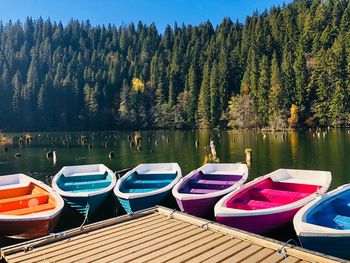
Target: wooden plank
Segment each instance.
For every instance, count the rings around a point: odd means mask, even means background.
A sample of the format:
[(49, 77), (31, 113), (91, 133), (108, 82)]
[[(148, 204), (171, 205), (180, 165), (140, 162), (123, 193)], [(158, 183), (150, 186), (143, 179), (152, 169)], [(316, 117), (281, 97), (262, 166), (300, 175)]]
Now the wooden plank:
[(193, 263), (197, 263), (201, 262), (206, 259), (208, 259), (221, 253), (224, 251), (228, 250), (235, 246), (236, 245), (242, 241), (238, 239), (233, 239), (228, 242), (213, 248), (212, 249), (205, 252), (192, 258), (192, 259), (185, 261), (186, 262)]
[(142, 242), (149, 237), (153, 235), (156, 230), (161, 235), (163, 232), (170, 233), (175, 230), (180, 226), (182, 226), (181, 222), (170, 220), (168, 220), (169, 223), (162, 226), (158, 227), (151, 226), (143, 232), (132, 235), (126, 233), (123, 235), (117, 235), (113, 237), (106, 235), (103, 239), (97, 239), (92, 243), (88, 245), (82, 243), (80, 247), (76, 249), (70, 250), (61, 250), (56, 254), (52, 257), (52, 261), (67, 260), (72, 260), (76, 257), (85, 257), (89, 255), (93, 255), (102, 251), (110, 249), (117, 247), (120, 249), (129, 247), (129, 245), (138, 242)]
[(252, 255), (248, 258), (242, 261), (242, 263), (260, 262), (262, 260), (268, 257), (274, 253), (276, 252), (276, 251), (266, 248), (265, 248)]
[[(86, 226), (82, 230), (76, 229), (65, 231), (66, 236), (56, 238), (46, 237), (1, 249), (1, 254), (12, 262), (26, 262), (41, 261), (70, 262), (74, 261), (87, 262), (127, 262), (131, 261), (144, 262), (199, 262), (203, 261), (212, 262), (222, 261), (233, 262), (288, 262), (293, 263), (320, 262), (325, 263), (338, 262), (334, 259), (325, 257), (321, 254), (312, 254), (305, 250), (288, 246), (284, 247), (287, 257), (275, 251), (284, 245), (280, 242), (256, 235), (226, 227), (216, 223), (197, 218), (160, 207), (155, 210), (142, 211), (134, 216), (123, 216)], [(24, 253), (22, 248), (33, 245), (34, 250)], [(206, 228), (198, 228), (204, 224)]]
[(212, 232), (213, 231), (205, 231), (209, 234), (204, 237), (194, 236), (171, 245), (167, 246), (162, 249), (157, 250), (144, 256), (137, 258), (138, 261), (143, 262), (151, 262), (152, 260), (158, 262), (168, 262), (172, 259), (178, 256), (185, 254), (189, 251), (205, 245), (211, 241), (219, 239), (224, 237), (224, 235)]
[[(132, 224), (127, 224), (117, 225), (94, 231), (85, 233), (81, 235), (73, 237), (72, 238), (54, 243), (41, 247), (34, 248), (34, 250), (26, 252), (23, 251), (12, 255), (6, 256), (7, 259), (12, 259), (24, 257), (29, 257), (30, 254), (35, 254), (34, 257), (39, 253), (43, 253), (47, 254), (53, 251), (61, 250), (67, 247), (71, 248), (75, 245), (80, 245), (85, 242), (101, 237), (106, 236), (106, 233), (109, 237), (115, 234), (119, 235), (125, 233), (129, 233), (141, 230), (149, 226), (156, 225), (160, 224), (160, 223), (164, 224), (168, 223), (163, 218), (159, 218), (151, 216), (151, 217), (138, 219)], [(130, 232), (130, 228), (132, 229)]]
[[(160, 232), (156, 231), (151, 232), (149, 235), (144, 235), (133, 242), (127, 242), (121, 241), (121, 244), (116, 243), (107, 245), (103, 244), (97, 244), (100, 245), (96, 249), (73, 255), (69, 255), (68, 257), (65, 255), (62, 262), (79, 261), (88, 262), (94, 262), (99, 259), (104, 258), (112, 254), (121, 256), (126, 255), (133, 252), (143, 248), (147, 245), (157, 244), (174, 236), (184, 236), (186, 237), (197, 232), (198, 234), (198, 227), (190, 225), (180, 224), (175, 227), (164, 230)], [(61, 262), (61, 258), (56, 261)]]
[(281, 261), (281, 263), (283, 262), (284, 263), (296, 263), (301, 261), (301, 259), (289, 256), (287, 258)]
[(191, 232), (186, 232), (181, 235), (174, 235), (170, 237), (159, 242), (153, 244), (147, 243), (140, 247), (138, 247), (125, 256), (122, 251), (119, 255), (113, 254), (108, 257), (102, 259), (102, 260), (118, 262), (118, 263), (134, 261), (143, 262), (148, 262), (144, 259), (152, 252), (160, 251), (165, 248), (174, 244), (177, 244), (184, 241), (188, 244), (193, 241), (201, 239), (214, 234), (215, 233), (198, 228)]
[(274, 253), (268, 257), (261, 261), (261, 263), (276, 263), (282, 261), (284, 258), (285, 257), (281, 254), (277, 252)]
[[(194, 249), (192, 247), (188, 252), (188, 250), (184, 253), (170, 260), (167, 261), (169, 262), (177, 262), (175, 263), (182, 262), (187, 262), (191, 259), (208, 251), (212, 250), (217, 247), (221, 245), (225, 244), (231, 240), (228, 236), (223, 236), (217, 239), (213, 240), (211, 240), (206, 244), (201, 246)], [(148, 262), (159, 262), (163, 260), (163, 258), (159, 259), (151, 260)]]
[(259, 246), (252, 244), (254, 245), (252, 245), (236, 254), (231, 256), (223, 261), (221, 262), (225, 262), (229, 263), (231, 262), (233, 263), (240, 262), (248, 258), (255, 253), (260, 252), (258, 251), (263, 250), (263, 247)]
[[(108, 219), (103, 221), (87, 225), (81, 228), (77, 228), (65, 231), (61, 233), (40, 238), (9, 246), (1, 248), (1, 257), (5, 257), (7, 255), (13, 254), (24, 250), (25, 247), (30, 246), (34, 244), (40, 243), (40, 246), (46, 245), (64, 239), (70, 238), (77, 235), (81, 235), (83, 233), (88, 232), (106, 227), (117, 224), (123, 223), (150, 215), (155, 214), (155, 209), (150, 209), (146, 211), (141, 211), (131, 216), (130, 215), (126, 215), (115, 218)], [(61, 234), (64, 233), (64, 235)]]
[[(174, 212), (168, 208), (162, 207), (158, 207), (157, 210), (160, 213), (177, 219), (197, 225), (201, 225), (209, 223), (208, 228), (215, 231), (219, 231), (226, 234), (234, 236), (236, 238), (240, 239), (271, 249), (276, 250), (282, 247), (283, 243), (278, 241), (263, 237), (258, 235), (235, 229), (213, 222), (190, 216), (180, 212)], [(285, 246), (285, 250), (287, 254), (298, 258), (313, 262), (332, 263), (339, 262), (334, 259), (325, 255), (315, 252), (310, 253), (310, 252), (306, 250), (301, 248), (297, 248), (290, 245)]]
[(147, 224), (142, 224), (137, 226), (137, 228), (131, 228), (131, 230), (127, 228), (123, 229), (119, 231), (115, 228), (113, 232), (105, 233), (98, 233), (98, 235), (90, 234), (83, 238), (79, 239), (75, 239), (74, 242), (69, 241), (63, 244), (45, 249), (45, 246), (42, 250), (35, 249), (27, 253), (21, 253), (21, 255), (11, 259), (14, 262), (20, 262), (24, 260), (27, 260), (38, 257), (38, 255), (45, 255), (45, 258), (48, 259), (56, 257), (63, 253), (68, 253), (73, 251), (74, 254), (88, 248), (92, 248), (96, 247), (100, 243), (105, 242), (103, 243), (117, 242), (118, 240), (122, 240), (131, 242), (132, 240), (154, 231), (155, 230), (166, 229), (174, 225), (180, 225), (181, 222), (173, 220), (163, 220), (156, 222), (147, 222)]
[(251, 245), (252, 244), (244, 241), (242, 241), (233, 247), (228, 250), (221, 252), (223, 253), (218, 254), (215, 256), (207, 259), (202, 262), (216, 262), (225, 260), (225, 259), (234, 255), (245, 249)]

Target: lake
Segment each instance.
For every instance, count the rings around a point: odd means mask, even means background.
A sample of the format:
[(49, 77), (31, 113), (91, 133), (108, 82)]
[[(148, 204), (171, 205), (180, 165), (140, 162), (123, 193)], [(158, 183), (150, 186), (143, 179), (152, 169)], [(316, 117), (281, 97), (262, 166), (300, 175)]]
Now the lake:
[[(31, 133), (33, 139), (28, 143), (18, 144), (18, 138), (25, 133), (7, 134), (15, 137), (12, 145), (8, 146), (7, 152), (0, 148), (0, 174), (5, 174), (23, 172), (50, 184), (53, 175), (66, 165), (74, 165), (96, 163), (103, 163), (114, 171), (131, 168), (141, 163), (154, 162), (178, 162), (184, 175), (205, 163), (205, 146), (209, 144), (211, 138), (214, 142), (220, 162), (240, 162), (245, 160), (245, 148), (251, 148), (253, 159), (249, 171), (248, 181), (277, 169), (282, 168), (314, 169), (331, 171), (333, 176), (331, 189), (346, 183), (350, 183), (350, 134), (348, 129), (332, 129), (318, 134), (313, 131), (291, 131), (284, 134), (280, 133), (269, 133), (265, 135), (261, 133), (212, 130), (174, 131), (159, 130), (155, 131), (140, 131), (141, 141), (139, 149), (133, 144), (134, 132), (120, 131), (103, 132), (45, 133)], [(82, 220), (79, 216), (72, 220), (74, 215), (66, 213), (62, 218), (69, 218), (69, 222), (60, 220), (58, 231), (80, 225)], [(295, 238), (292, 226), (281, 231), (268, 235), (283, 240)], [(102, 214), (96, 221), (113, 216), (110, 207), (105, 207)], [(52, 159), (46, 158), (46, 152), (54, 149), (58, 158), (55, 164)], [(81, 144), (81, 136), (85, 136), (85, 143)], [(114, 152), (114, 158), (109, 158), (109, 152)], [(22, 153), (20, 158), (13, 157), (17, 153)], [(9, 243), (0, 240), (0, 245)], [(175, 207), (174, 203), (169, 205)]]
[[(250, 180), (279, 168), (290, 168), (328, 170), (332, 172), (333, 180), (331, 188), (350, 182), (350, 135), (347, 129), (333, 129), (319, 135), (315, 134), (315, 131), (289, 132), (282, 137), (282, 133), (268, 133), (265, 137), (262, 133), (207, 130), (183, 131), (142, 131), (141, 150), (130, 144), (133, 137), (134, 132), (85, 132), (63, 133), (31, 133), (33, 140), (28, 144), (18, 145), (18, 137), (25, 134), (7, 134), (15, 137), (12, 145), (8, 146), (8, 153), (0, 149), (0, 174), (4, 174), (22, 172), (27, 173), (47, 183), (51, 183), (49, 177), (55, 174), (62, 166), (95, 163), (103, 163), (115, 171), (135, 166), (140, 163), (153, 162), (178, 162), (184, 175), (203, 164), (205, 160), (205, 153), (204, 146), (209, 144), (210, 138), (214, 141), (220, 162), (240, 162), (245, 160), (245, 148), (251, 148), (253, 157), (248, 180)], [(46, 158), (47, 150), (55, 150), (57, 157), (56, 165), (51, 159)], [(79, 136), (86, 136), (86, 141), (84, 145), (78, 143)], [(15, 153), (21, 153), (21, 158), (14, 158)], [(109, 158), (109, 152), (114, 152), (114, 158)]]

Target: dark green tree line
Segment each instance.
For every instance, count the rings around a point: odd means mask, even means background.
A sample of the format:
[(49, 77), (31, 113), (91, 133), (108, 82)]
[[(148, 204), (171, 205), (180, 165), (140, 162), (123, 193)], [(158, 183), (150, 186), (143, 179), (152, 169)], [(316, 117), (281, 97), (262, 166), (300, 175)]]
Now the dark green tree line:
[[(141, 22), (119, 27), (112, 25), (92, 26), (89, 21), (83, 22), (72, 20), (66, 25), (48, 20), (28, 18), (24, 21), (0, 23), (0, 129), (11, 130), (54, 130), (140, 128), (207, 128), (233, 126), (241, 127), (244, 122), (250, 127), (286, 127), (293, 107), (293, 126), (346, 126), (350, 124), (350, 5), (347, 0), (297, 0), (283, 7), (274, 7), (260, 14), (256, 12), (247, 17), (244, 24), (225, 18), (216, 28), (208, 21), (197, 26), (181, 25), (167, 26), (164, 32), (159, 32), (154, 24), (146, 25)], [(232, 114), (238, 116), (240, 105), (233, 105), (240, 102), (249, 108), (249, 121), (234, 121)]]

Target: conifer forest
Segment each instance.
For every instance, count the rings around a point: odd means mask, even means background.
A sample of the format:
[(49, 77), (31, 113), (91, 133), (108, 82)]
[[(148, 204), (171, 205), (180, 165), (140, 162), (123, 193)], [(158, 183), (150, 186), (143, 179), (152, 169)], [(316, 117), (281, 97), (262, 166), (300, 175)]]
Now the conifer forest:
[(296, 0), (292, 3), (281, 7), (274, 7), (261, 13), (255, 13), (240, 22), (225, 18), (215, 27), (208, 21), (196, 26), (175, 24), (167, 27), (160, 33), (154, 24), (133, 23), (116, 27), (112, 25), (91, 25), (89, 21), (72, 20), (64, 26), (61, 22), (38, 18), (28, 18), (24, 21), (4, 21), (0, 23), (0, 130), (49, 130), (153, 129), (164, 128), (186, 129), (201, 128), (264, 128), (281, 129), (289, 127), (333, 127), (350, 126), (350, 2), (346, 0)]

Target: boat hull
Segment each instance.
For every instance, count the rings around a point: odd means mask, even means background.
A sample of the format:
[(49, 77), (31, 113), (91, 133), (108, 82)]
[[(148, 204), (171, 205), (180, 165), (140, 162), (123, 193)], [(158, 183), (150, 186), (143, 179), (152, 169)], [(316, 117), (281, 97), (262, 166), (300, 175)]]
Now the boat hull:
[(54, 232), (54, 229), (59, 218), (59, 214), (54, 217), (47, 219), (32, 219), (16, 221), (12, 220), (0, 220), (0, 233), (5, 236), (16, 239), (32, 239), (42, 237)]
[(200, 217), (211, 216), (213, 216), (214, 212), (214, 205), (219, 201), (222, 196), (217, 196), (219, 197), (205, 198), (186, 200), (182, 200), (176, 199), (176, 201), (181, 211), (185, 213)]
[(294, 216), (301, 207), (295, 209), (277, 213), (261, 215), (241, 216), (232, 217), (228, 216), (216, 216), (216, 219), (219, 223), (244, 230), (250, 232), (254, 233), (259, 234), (265, 233), (277, 228), (281, 227), (287, 224), (292, 222)]
[(94, 214), (99, 207), (106, 201), (110, 193), (111, 192), (106, 192), (101, 194), (85, 197), (78, 197), (80, 196), (75, 197), (71, 197), (63, 196), (63, 198), (69, 206), (80, 214), (84, 216), (88, 213), (89, 216)]
[(117, 198), (119, 202), (122, 206), (127, 214), (131, 214), (134, 212), (148, 208), (158, 205), (159, 205), (165, 201), (170, 194), (171, 190), (170, 190), (154, 195), (143, 197), (129, 199), (125, 199), (118, 196)]
[(300, 243), (304, 248), (319, 252), (333, 256), (350, 260), (350, 236), (343, 237), (339, 236), (334, 237), (326, 236), (299, 236)]

